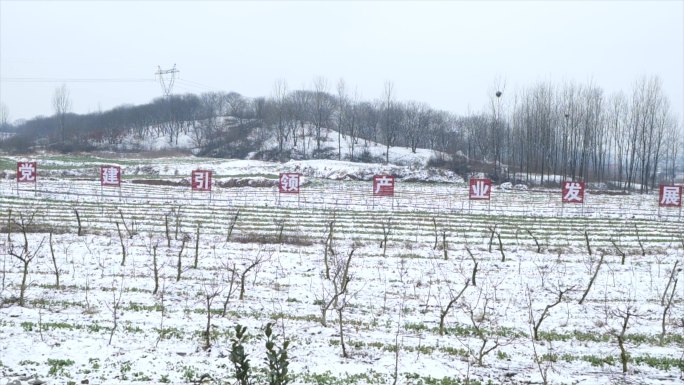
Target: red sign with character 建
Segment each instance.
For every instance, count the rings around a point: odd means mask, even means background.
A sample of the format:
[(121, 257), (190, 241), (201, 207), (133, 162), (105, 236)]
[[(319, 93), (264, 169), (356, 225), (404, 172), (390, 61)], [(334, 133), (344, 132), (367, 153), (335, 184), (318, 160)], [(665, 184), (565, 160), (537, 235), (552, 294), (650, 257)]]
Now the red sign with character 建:
[(118, 166), (100, 166), (100, 172), (101, 186), (120, 187), (121, 181), (121, 168)]

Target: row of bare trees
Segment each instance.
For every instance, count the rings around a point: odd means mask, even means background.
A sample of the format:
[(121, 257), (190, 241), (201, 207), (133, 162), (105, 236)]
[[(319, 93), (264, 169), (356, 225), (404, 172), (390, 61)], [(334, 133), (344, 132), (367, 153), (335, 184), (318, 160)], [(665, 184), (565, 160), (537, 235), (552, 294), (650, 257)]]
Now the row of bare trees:
[(512, 95), (492, 96), (491, 110), (462, 119), (464, 151), (470, 158), (496, 163), (498, 172), (510, 178), (513, 172), (522, 173), (521, 180), (540, 174), (541, 181), (555, 181), (559, 177), (603, 183), (615, 183), (615, 187), (646, 192), (661, 182), (673, 182), (681, 154), (681, 127), (672, 113), (667, 96), (663, 93), (662, 82), (658, 77), (643, 77), (635, 82), (630, 94), (619, 92), (608, 95), (599, 87), (591, 83), (585, 84), (569, 83), (557, 86), (547, 82), (540, 83)]
[[(201, 154), (218, 156), (237, 155), (223, 148), (241, 144), (269, 159), (312, 158), (330, 158), (375, 161), (365, 149), (374, 142), (385, 146), (383, 161), (389, 162), (389, 147), (424, 148), (438, 151), (442, 158), (456, 160), (465, 166), (455, 171), (485, 171), (497, 180), (529, 179), (538, 174), (543, 182), (568, 178), (597, 182), (614, 182), (617, 188), (647, 191), (660, 182), (673, 180), (681, 157), (681, 128), (673, 114), (659, 78), (654, 76), (637, 79), (629, 93), (619, 92), (607, 95), (602, 88), (592, 83), (582, 84), (571, 82), (560, 85), (543, 82), (516, 91), (492, 93), (490, 103), (483, 111), (460, 116), (414, 101), (399, 101), (394, 83), (386, 82), (378, 98), (372, 101), (364, 100), (341, 79), (334, 86), (321, 76), (313, 79), (311, 86), (291, 90), (283, 79), (276, 81), (269, 97), (248, 98), (234, 92), (210, 92), (202, 94), (171, 95), (140, 106), (121, 106), (108, 111), (78, 116), (69, 112), (70, 100), (65, 85), (56, 90), (54, 98), (55, 116), (30, 120), (15, 128), (18, 133), (34, 138), (49, 136), (51, 142), (76, 140), (119, 145), (125, 136), (131, 134), (141, 140), (162, 136), (172, 145), (177, 145), (181, 134), (190, 136)], [(276, 148), (259, 148), (268, 138), (275, 138)], [(336, 146), (325, 145), (330, 134), (336, 135)]]

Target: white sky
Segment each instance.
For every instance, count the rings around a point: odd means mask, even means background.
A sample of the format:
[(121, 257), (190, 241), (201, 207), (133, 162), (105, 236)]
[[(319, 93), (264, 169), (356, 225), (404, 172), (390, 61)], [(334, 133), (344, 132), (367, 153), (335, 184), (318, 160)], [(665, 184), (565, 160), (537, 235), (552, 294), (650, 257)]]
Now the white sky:
[[(339, 79), (343, 77), (349, 90), (356, 88), (362, 101), (381, 97), (385, 81), (393, 81), (397, 100), (415, 100), (459, 114), (483, 110), (498, 81), (507, 83), (504, 96), (540, 81), (595, 83), (609, 93), (616, 90), (630, 91), (634, 82), (643, 75), (660, 75), (675, 114), (684, 117), (684, 1), (374, 1), (301, 1), (205, 1), (20, 1), (0, 0), (0, 102), (8, 107), (11, 120), (54, 114), (51, 101), (54, 90), (64, 82), (70, 90), (74, 113), (87, 113), (120, 105), (145, 103), (162, 94), (154, 75), (159, 64), (164, 70), (176, 64), (180, 73), (174, 92), (234, 91), (250, 97), (271, 95), (275, 81), (284, 78), (290, 89), (310, 88), (314, 77), (326, 77), (332, 94)], [(133, 82), (120, 80), (140, 79), (146, 81)]]

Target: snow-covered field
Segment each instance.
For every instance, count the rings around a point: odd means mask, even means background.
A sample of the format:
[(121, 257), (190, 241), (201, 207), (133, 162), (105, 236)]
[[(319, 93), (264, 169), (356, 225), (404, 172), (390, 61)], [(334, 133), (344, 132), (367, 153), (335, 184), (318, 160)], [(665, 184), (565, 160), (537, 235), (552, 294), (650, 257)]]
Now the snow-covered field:
[[(229, 351), (236, 324), (248, 326), (247, 350), (257, 377), (265, 373), (263, 326), (274, 321), (279, 340), (289, 338), (292, 383), (328, 384), (393, 383), (404, 384), (515, 383), (672, 384), (684, 381), (684, 290), (680, 282), (684, 240), (679, 212), (658, 212), (654, 195), (589, 195), (585, 207), (561, 207), (559, 191), (494, 191), (491, 204), (468, 204), (465, 186), (457, 176), (432, 173), (437, 184), (398, 182), (396, 199), (372, 199), (368, 178), (384, 168), (326, 161), (273, 163), (179, 158), (119, 161), (127, 178), (121, 189), (101, 189), (95, 178), (99, 160), (51, 157), (41, 161), (41, 178), (35, 192), (8, 179), (0, 180), (0, 254), (2, 258), (0, 325), (0, 384), (37, 378), (52, 383), (193, 383), (206, 373), (217, 383), (234, 383)], [(190, 192), (189, 186), (140, 184), (133, 180), (183, 182), (194, 168), (213, 168), (217, 181), (251, 180), (260, 185), (217, 189), (211, 194)], [(262, 181), (275, 180), (280, 171), (300, 171), (306, 178), (300, 196), (280, 197), (275, 188)], [(334, 301), (337, 271), (350, 260), (348, 289)], [(19, 305), (24, 267), (22, 259), (29, 260), (24, 306)], [(424, 169), (397, 166), (393, 173), (425, 173)], [(627, 372), (623, 374), (620, 344), (627, 355)], [(16, 159), (5, 159), (7, 171)], [(347, 357), (342, 356), (341, 330)], [(322, 308), (331, 303), (324, 321)], [(156, 269), (158, 288), (154, 294)]]

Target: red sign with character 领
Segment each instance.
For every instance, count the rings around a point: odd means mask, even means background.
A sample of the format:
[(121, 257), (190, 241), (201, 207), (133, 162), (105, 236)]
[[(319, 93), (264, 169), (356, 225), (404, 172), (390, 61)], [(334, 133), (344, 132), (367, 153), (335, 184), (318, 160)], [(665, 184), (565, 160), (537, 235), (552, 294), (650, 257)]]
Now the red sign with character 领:
[(567, 181), (563, 182), (562, 193), (562, 203), (583, 203), (584, 200), (585, 184), (584, 182), (571, 182)]
[(17, 162), (17, 183), (35, 183), (37, 179), (37, 162)]
[(682, 205), (681, 199), (682, 193), (682, 186), (676, 186), (660, 185), (659, 192), (659, 207), (681, 207)]
[(101, 186), (120, 187), (121, 181), (121, 168), (118, 166), (100, 166), (100, 172)]
[(490, 200), (492, 183), (491, 179), (485, 179), (471, 178), (469, 185), (469, 199), (474, 200)]
[(192, 191), (211, 191), (212, 183), (212, 171), (208, 170), (193, 170), (192, 173), (191, 181)]
[(373, 178), (373, 194), (376, 196), (394, 196), (394, 187), (395, 177), (388, 175), (375, 175)]
[(300, 181), (300, 173), (281, 173), (279, 177), (279, 193), (292, 193), (296, 194), (299, 193)]

